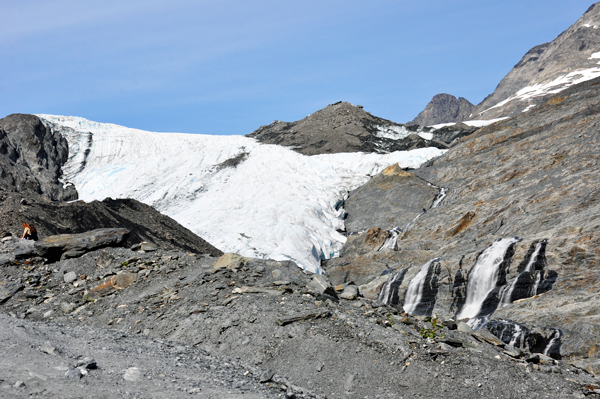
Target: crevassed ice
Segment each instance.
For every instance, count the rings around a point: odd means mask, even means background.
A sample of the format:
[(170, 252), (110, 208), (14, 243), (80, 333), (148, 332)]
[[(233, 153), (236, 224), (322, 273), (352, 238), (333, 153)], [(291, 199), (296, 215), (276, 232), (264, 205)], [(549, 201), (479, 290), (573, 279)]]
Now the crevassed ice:
[[(261, 144), (253, 139), (242, 136), (221, 136), (173, 133), (155, 133), (73, 117), (39, 115), (42, 119), (70, 128), (61, 130), (69, 144), (70, 152), (65, 171), (65, 180), (75, 184), (81, 199), (88, 201), (107, 198), (133, 198), (150, 205), (174, 219), (223, 251), (238, 253), (245, 256), (295, 261), (299, 266), (313, 272), (321, 273), (320, 260), (337, 256), (346, 238), (336, 230), (344, 230), (344, 223), (336, 206), (347, 192), (366, 182), (372, 176), (391, 164), (414, 168), (445, 151), (433, 148), (386, 154), (349, 153), (306, 156), (280, 146)], [(247, 154), (238, 167), (228, 167), (221, 163), (243, 154)]]

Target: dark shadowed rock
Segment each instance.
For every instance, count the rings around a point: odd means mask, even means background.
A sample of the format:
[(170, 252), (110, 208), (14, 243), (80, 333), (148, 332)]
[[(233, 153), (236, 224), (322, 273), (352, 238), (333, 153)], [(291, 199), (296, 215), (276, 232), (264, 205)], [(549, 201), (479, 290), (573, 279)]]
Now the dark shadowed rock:
[(77, 192), (73, 186), (64, 186), (58, 181), (62, 174), (62, 167), (68, 159), (68, 143), (61, 135), (46, 128), (39, 118), (33, 115), (21, 114), (12, 114), (0, 120), (0, 183), (6, 191), (17, 191), (24, 194), (33, 193), (41, 194), (51, 200), (72, 200), (77, 198)]
[(437, 141), (442, 142), (450, 146), (455, 143), (459, 139), (469, 135), (475, 132), (479, 128), (467, 125), (460, 122), (450, 126), (445, 126), (441, 128), (437, 129), (433, 132), (433, 139)]
[(412, 120), (409, 124), (417, 124), (423, 126), (429, 126), (438, 124), (463, 121), (469, 119), (475, 106), (463, 97), (456, 98), (452, 95), (443, 93), (435, 95), (425, 108), (416, 118)]
[(121, 228), (113, 229), (98, 229), (79, 234), (62, 234), (45, 238), (35, 243), (35, 249), (37, 254), (52, 261), (63, 259), (78, 257), (89, 251), (100, 248), (110, 246), (121, 246), (125, 242), (127, 237), (130, 233), (128, 229)]

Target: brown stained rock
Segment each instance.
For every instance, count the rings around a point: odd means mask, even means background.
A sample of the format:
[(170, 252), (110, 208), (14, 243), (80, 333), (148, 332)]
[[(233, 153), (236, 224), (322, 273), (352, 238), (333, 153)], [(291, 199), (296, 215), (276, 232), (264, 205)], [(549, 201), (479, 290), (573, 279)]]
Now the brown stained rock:
[(103, 282), (90, 290), (89, 294), (90, 298), (106, 296), (118, 290), (122, 290), (132, 285), (136, 282), (138, 275), (135, 273), (124, 272), (107, 278), (103, 280)]
[(219, 258), (212, 266), (214, 270), (225, 268), (230, 270), (241, 267), (243, 265), (249, 260), (247, 258), (235, 253), (226, 253)]
[(454, 236), (465, 230), (465, 229), (471, 225), (476, 216), (475, 212), (469, 212), (464, 215), (463, 216), (456, 226), (454, 227), (446, 233), (446, 237)]
[(398, 163), (391, 165), (384, 169), (381, 173), (384, 175), (389, 176), (410, 177), (414, 177), (414, 174), (410, 172), (405, 171), (400, 167)]

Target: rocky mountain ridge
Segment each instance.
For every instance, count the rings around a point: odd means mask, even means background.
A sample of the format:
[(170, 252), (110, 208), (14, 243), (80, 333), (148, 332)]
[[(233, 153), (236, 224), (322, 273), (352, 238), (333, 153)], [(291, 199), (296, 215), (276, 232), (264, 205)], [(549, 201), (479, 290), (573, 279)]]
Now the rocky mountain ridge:
[(468, 100), (462, 97), (457, 98), (449, 94), (442, 93), (434, 96), (421, 113), (414, 119), (406, 124), (417, 124), (423, 126), (428, 126), (445, 123), (457, 122), (469, 120), (475, 108)]
[(436, 100), (437, 94), (413, 122), (425, 125), (471, 120), (487, 120), (514, 116), (544, 102), (546, 96), (555, 94), (577, 83), (600, 76), (598, 52), (600, 47), (600, 2), (591, 5), (579, 20), (552, 41), (532, 47), (501, 81), (493, 92), (480, 103), (473, 107), (469, 115), (461, 114), (462, 119), (453, 118), (456, 103)]
[(355, 106), (350, 103), (342, 101), (329, 105), (299, 121), (293, 122), (274, 121), (271, 125), (262, 126), (247, 136), (255, 139), (262, 143), (280, 145), (290, 147), (301, 154), (310, 155), (348, 152), (385, 153), (428, 147), (447, 148), (447, 144), (439, 141), (424, 138), (422, 133), (429, 133), (432, 129), (422, 128), (418, 126), (407, 126), (374, 116), (363, 110), (363, 106)]

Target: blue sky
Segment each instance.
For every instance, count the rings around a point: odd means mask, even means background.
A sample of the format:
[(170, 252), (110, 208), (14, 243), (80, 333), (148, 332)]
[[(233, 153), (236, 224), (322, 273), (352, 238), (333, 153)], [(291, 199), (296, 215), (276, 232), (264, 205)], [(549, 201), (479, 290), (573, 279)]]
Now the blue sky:
[(495, 89), (497, 84), (532, 46), (550, 41), (576, 21), (593, 2), (576, 0), (465, 1), (345, 0), (292, 1), (256, 0), (142, 0), (95, 1), (79, 0), (0, 0), (0, 12), (4, 19), (0, 27), (0, 118), (11, 113), (43, 113), (78, 116), (146, 130), (214, 134), (247, 134), (274, 120), (295, 121), (339, 99), (361, 105), (374, 115), (402, 123), (413, 119), (438, 92), (461, 96), (476, 104)]

